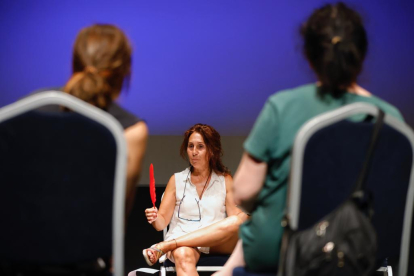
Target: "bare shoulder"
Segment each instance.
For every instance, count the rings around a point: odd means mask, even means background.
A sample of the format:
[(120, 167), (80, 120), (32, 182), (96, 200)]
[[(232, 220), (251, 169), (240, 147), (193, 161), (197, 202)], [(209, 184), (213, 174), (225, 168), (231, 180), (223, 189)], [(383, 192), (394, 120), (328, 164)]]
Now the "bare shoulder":
[(173, 183), (175, 187), (175, 174), (173, 174), (170, 178), (168, 184)]
[(233, 180), (232, 176), (229, 174), (225, 175), (224, 174), (224, 178), (227, 184), (227, 182), (232, 182)]
[(175, 194), (176, 185), (175, 184), (175, 175), (173, 174), (170, 178), (168, 182), (165, 190), (165, 194)]
[(229, 174), (225, 175), (224, 175), (226, 190), (230, 190), (231, 192), (233, 184), (233, 179), (231, 175)]
[(353, 93), (360, 96), (367, 97), (373, 96), (372, 95), (372, 93), (362, 87), (357, 84), (354, 84), (354, 85), (350, 87), (349, 92)]
[(148, 128), (145, 122), (141, 121), (129, 127), (125, 130), (125, 134), (126, 138), (129, 142), (138, 142), (136, 143), (142, 142), (147, 140), (148, 134)]
[(167, 189), (175, 189), (175, 174), (173, 174), (170, 178), (167, 184), (166, 190)]

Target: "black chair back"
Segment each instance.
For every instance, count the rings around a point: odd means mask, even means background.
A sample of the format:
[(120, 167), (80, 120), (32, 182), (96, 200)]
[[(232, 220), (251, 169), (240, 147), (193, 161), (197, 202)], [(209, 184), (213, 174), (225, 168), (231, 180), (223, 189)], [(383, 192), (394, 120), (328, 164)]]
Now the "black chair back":
[[(46, 271), (42, 268), (70, 267), (91, 270), (97, 260), (109, 260), (117, 248), (115, 269), (117, 275), (123, 275), (123, 267), (120, 262), (123, 258), (123, 232), (123, 222), (126, 152), (122, 129), (110, 115), (73, 97), (55, 92), (45, 92), (27, 98), (0, 110), (0, 216), (1, 220), (0, 235), (0, 269), (16, 268), (31, 271)], [(40, 102), (49, 102), (66, 103), (76, 111), (58, 112), (47, 112), (39, 110)]]
[(111, 133), (99, 124), (76, 113), (48, 113), (32, 111), (0, 123), (0, 174), (2, 179), (0, 187), (0, 216), (5, 227), (0, 227), (0, 259), (11, 261), (45, 263), (59, 263), (83, 261), (110, 256), (112, 251), (112, 211), (116, 146)]
[[(289, 202), (291, 211), (290, 216), (296, 217), (293, 229), (303, 230), (312, 226), (350, 197), (362, 168), (372, 132), (376, 108), (366, 104), (355, 104), (320, 116), (313, 119), (302, 127), (295, 141), (293, 152)], [(368, 196), (372, 198), (374, 214), (372, 221), (377, 233), (378, 243), (378, 250), (377, 254), (378, 266), (387, 258), (394, 270), (398, 270), (400, 257), (403, 250), (408, 255), (407, 247), (402, 239), (405, 232), (405, 240), (409, 242), (411, 220), (413, 200), (413, 154), (414, 136), (412, 131), (405, 124), (386, 114), (384, 125), (380, 132), (369, 170), (367, 181)], [(369, 114), (364, 121), (349, 120), (348, 118), (365, 111)], [(402, 266), (406, 269), (406, 255)]]

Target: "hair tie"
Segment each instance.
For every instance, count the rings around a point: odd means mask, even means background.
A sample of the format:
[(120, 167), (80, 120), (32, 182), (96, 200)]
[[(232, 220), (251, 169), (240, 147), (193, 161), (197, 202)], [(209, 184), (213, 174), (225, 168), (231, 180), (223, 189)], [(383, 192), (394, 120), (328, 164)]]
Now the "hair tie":
[(92, 66), (89, 66), (89, 65), (85, 67), (84, 70), (86, 72), (88, 72), (94, 74), (98, 73), (98, 69), (97, 71), (96, 67)]
[(340, 40), (342, 40), (340, 36), (335, 36), (331, 39), (331, 43), (334, 45), (335, 45), (340, 42), (342, 41)]

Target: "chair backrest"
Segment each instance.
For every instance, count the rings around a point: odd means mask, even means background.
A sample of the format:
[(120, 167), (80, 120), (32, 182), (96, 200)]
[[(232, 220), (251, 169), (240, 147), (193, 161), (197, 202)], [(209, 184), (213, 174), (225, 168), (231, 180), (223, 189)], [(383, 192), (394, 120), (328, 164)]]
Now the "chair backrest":
[[(105, 112), (76, 98), (61, 92), (51, 91), (30, 96), (0, 109), (0, 215), (2, 222), (0, 229), (0, 258), (3, 262), (15, 265), (65, 265), (90, 261), (102, 258), (114, 256), (113, 265), (115, 275), (123, 275), (123, 256), (124, 206), (126, 171), (126, 145), (122, 128), (114, 118)], [(57, 105), (67, 107), (71, 112), (45, 112), (38, 109), (47, 105)]]
[[(372, 105), (361, 103), (356, 103), (318, 116), (306, 123), (299, 131), (294, 143), (289, 189), (288, 214), (293, 229), (305, 229), (311, 226), (336, 208), (350, 195), (362, 167), (369, 142), (373, 124), (367, 120), (358, 122), (348, 118), (365, 114), (373, 117), (377, 116), (378, 109)], [(389, 115), (386, 115), (373, 158), (367, 181), (367, 189), (372, 192), (374, 204), (374, 216), (372, 222), (377, 232), (378, 242), (377, 260), (388, 258), (391, 263), (399, 261), (398, 270), (400, 275), (406, 275), (408, 259), (414, 192), (414, 164), (413, 160), (414, 152), (414, 135), (411, 129), (405, 124)]]

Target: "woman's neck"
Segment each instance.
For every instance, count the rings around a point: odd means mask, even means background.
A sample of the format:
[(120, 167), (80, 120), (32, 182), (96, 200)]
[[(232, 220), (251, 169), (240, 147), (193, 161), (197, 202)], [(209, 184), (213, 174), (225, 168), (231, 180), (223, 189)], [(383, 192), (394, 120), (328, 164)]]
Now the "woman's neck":
[[(353, 83), (348, 87), (346, 89), (348, 93), (355, 94), (360, 96), (369, 97), (373, 95), (368, 91), (360, 86), (356, 83)], [(317, 81), (316, 84), (317, 86), (321, 86), (323, 84), (319, 81)]]
[(349, 93), (354, 94), (361, 96), (368, 97), (372, 96), (372, 94), (368, 91), (357, 84), (355, 83), (354, 83), (347, 89)]
[(194, 166), (193, 168), (192, 175), (197, 177), (204, 178), (208, 177), (210, 173), (210, 168), (196, 169)]

